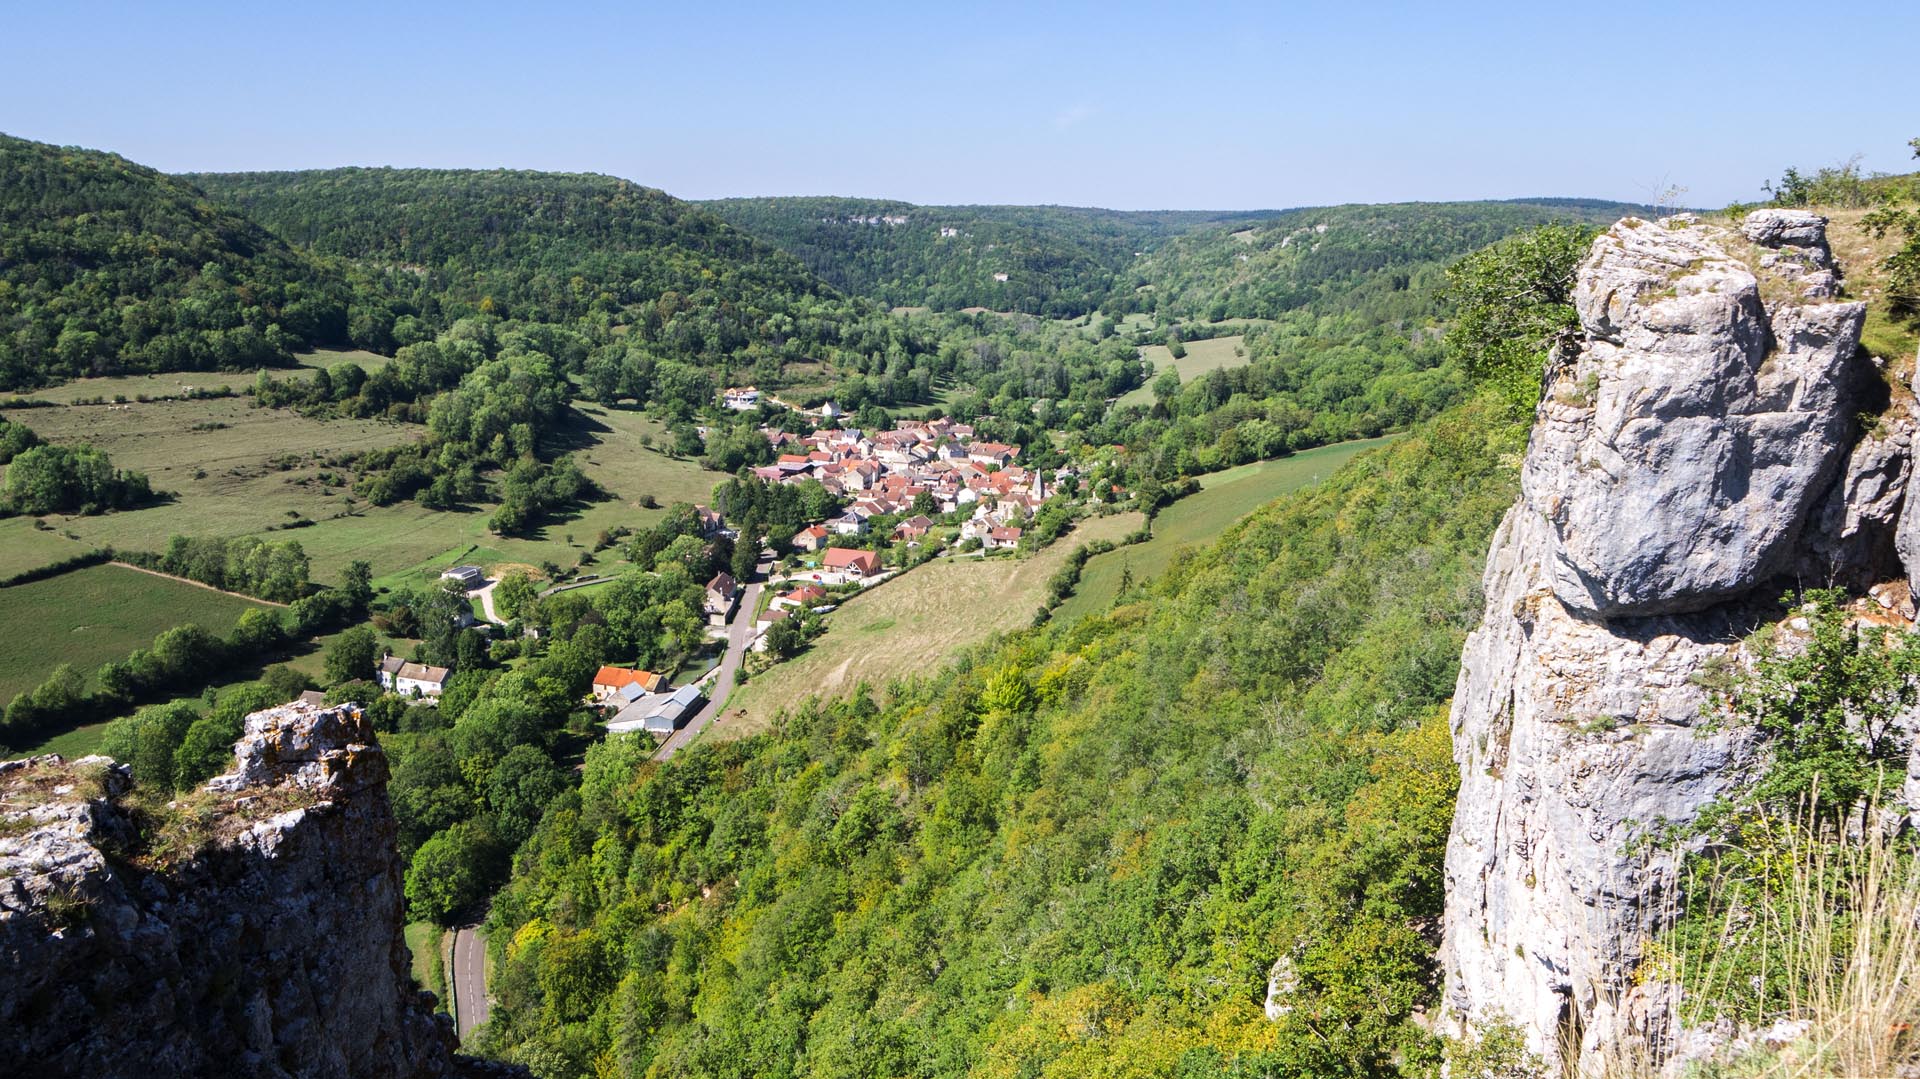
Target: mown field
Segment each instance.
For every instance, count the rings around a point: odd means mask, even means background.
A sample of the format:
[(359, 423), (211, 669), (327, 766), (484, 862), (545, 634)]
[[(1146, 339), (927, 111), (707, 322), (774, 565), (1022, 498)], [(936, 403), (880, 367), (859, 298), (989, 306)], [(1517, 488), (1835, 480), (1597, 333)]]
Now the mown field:
[(255, 602), (119, 566), (102, 565), (0, 590), (0, 701), (39, 684), (62, 661), (88, 672), (106, 661), (121, 659), (135, 649), (148, 647), (160, 632), (192, 622), (223, 636)]
[(1223, 530), (1253, 510), (1282, 495), (1324, 479), (1357, 454), (1387, 442), (1390, 436), (1317, 448), (1277, 460), (1254, 463), (1202, 477), (1202, 490), (1165, 508), (1154, 521), (1152, 538), (1147, 542), (1120, 548), (1088, 560), (1074, 595), (1056, 612), (1056, 619), (1072, 619), (1110, 606), (1128, 569), (1137, 582), (1145, 582), (1165, 569), (1180, 550), (1212, 543)]
[[(313, 420), (286, 410), (255, 409), (247, 397), (21, 410), (11, 413), (53, 443), (89, 442), (111, 453), (116, 465), (146, 472), (157, 489), (175, 496), (164, 504), (94, 517), (50, 515), (55, 533), (36, 533), (28, 521), (0, 523), (0, 577), (104, 544), (124, 549), (157, 549), (173, 534), (233, 536), (274, 532), (273, 539), (296, 538), (312, 558), (315, 580), (333, 581), (350, 560), (367, 559), (382, 578), (430, 576), (456, 561), (496, 560), (573, 565), (602, 529), (651, 523), (674, 501), (705, 502), (722, 476), (648, 447), (671, 441), (661, 425), (635, 411), (606, 410), (583, 403), (566, 435), (587, 473), (612, 496), (526, 537), (507, 539), (490, 535), (486, 526), (494, 506), (483, 504), (457, 511), (430, 511), (410, 502), (378, 508), (352, 496), (350, 470), (334, 462), (353, 452), (401, 443), (421, 436), (419, 427), (374, 420)], [(92, 397), (100, 384), (133, 382), (117, 379), (73, 383), (53, 391)], [(170, 379), (200, 376), (154, 376), (156, 392)], [(73, 387), (95, 384), (87, 393)]]
[(1132, 513), (1092, 519), (1032, 558), (959, 559), (935, 561), (850, 600), (828, 617), (828, 631), (807, 652), (756, 676), (730, 696), (727, 711), (715, 729), (720, 737), (739, 737), (765, 728), (780, 711), (810, 695), (832, 696), (848, 691), (864, 680), (878, 689), (901, 677), (935, 669), (957, 650), (1028, 624), (1046, 596), (1046, 584), (1076, 545), (1098, 539), (1115, 540), (1139, 528), (1142, 516)]
[(0, 579), (8, 579), (26, 572), (86, 553), (92, 546), (67, 538), (58, 532), (37, 529), (32, 518), (0, 518)]
[(1143, 384), (1117, 399), (1120, 405), (1151, 405), (1154, 399), (1151, 387), (1152, 379), (1171, 365), (1177, 370), (1183, 383), (1211, 370), (1241, 366), (1249, 362), (1243, 346), (1244, 336), (1236, 335), (1186, 343), (1186, 356), (1176, 360), (1165, 345), (1147, 346), (1141, 349), (1142, 357), (1152, 362), (1154, 374)]

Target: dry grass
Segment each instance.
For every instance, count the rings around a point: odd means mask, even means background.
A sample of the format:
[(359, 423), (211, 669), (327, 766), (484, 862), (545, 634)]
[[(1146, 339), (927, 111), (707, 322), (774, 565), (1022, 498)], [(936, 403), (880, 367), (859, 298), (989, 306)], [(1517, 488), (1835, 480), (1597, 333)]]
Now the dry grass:
[(1783, 1001), (1764, 1018), (1804, 1026), (1804, 1033), (1780, 1048), (1759, 1048), (1708, 1072), (1728, 1076), (1879, 1076), (1913, 1074), (1920, 1066), (1920, 862), (1912, 840), (1871, 828), (1830, 843), (1790, 821), (1763, 821), (1754, 863), (1777, 883), (1742, 902), (1730, 903), (1716, 937), (1677, 957), (1676, 972), (1689, 991), (1682, 1004), (1682, 1020), (1691, 1028), (1710, 1024), (1752, 993), (1755, 956), (1762, 976), (1783, 986)]
[(740, 737), (766, 728), (777, 714), (809, 696), (836, 696), (866, 682), (878, 689), (899, 678), (936, 669), (959, 650), (998, 634), (1025, 627), (1044, 601), (1047, 581), (1064, 563), (1074, 546), (1097, 539), (1115, 540), (1139, 528), (1142, 516), (1132, 513), (1088, 520), (1050, 547), (1030, 558), (936, 560), (850, 600), (828, 618), (828, 630), (808, 652), (767, 670), (736, 690), (715, 729), (718, 737)]

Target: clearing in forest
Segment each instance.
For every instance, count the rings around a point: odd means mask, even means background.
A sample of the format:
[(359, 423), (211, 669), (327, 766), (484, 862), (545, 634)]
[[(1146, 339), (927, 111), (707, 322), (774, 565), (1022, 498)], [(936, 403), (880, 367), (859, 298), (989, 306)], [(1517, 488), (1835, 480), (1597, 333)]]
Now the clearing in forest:
[(1153, 405), (1154, 399), (1151, 384), (1154, 378), (1170, 364), (1178, 371), (1183, 384), (1209, 371), (1246, 365), (1249, 361), (1241, 335), (1235, 335), (1185, 343), (1186, 356), (1175, 359), (1166, 345), (1147, 346), (1141, 349), (1141, 356), (1153, 363), (1153, 372), (1144, 383), (1119, 398), (1117, 405)]

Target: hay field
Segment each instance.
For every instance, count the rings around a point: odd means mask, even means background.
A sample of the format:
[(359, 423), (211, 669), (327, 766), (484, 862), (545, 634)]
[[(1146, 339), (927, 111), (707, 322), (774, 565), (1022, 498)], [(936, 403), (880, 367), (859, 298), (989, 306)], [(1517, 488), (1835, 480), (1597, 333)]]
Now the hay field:
[(1142, 515), (1131, 513), (1087, 520), (1047, 549), (1028, 559), (938, 559), (850, 600), (828, 617), (828, 631), (805, 653), (765, 671), (735, 691), (715, 729), (720, 737), (739, 737), (765, 728), (780, 711), (811, 695), (833, 696), (849, 691), (864, 680), (880, 690), (894, 679), (935, 670), (957, 651), (1001, 633), (1026, 627), (1045, 598), (1046, 584), (1077, 545), (1097, 539), (1115, 540), (1139, 528)]
[(121, 659), (135, 649), (148, 647), (159, 633), (185, 623), (196, 623), (215, 634), (226, 635), (246, 609), (264, 605), (197, 586), (114, 565), (98, 565), (40, 581), (0, 589), (0, 700), (10, 701), (17, 693), (40, 684), (61, 662), (71, 663), (79, 670), (89, 672), (104, 662)]

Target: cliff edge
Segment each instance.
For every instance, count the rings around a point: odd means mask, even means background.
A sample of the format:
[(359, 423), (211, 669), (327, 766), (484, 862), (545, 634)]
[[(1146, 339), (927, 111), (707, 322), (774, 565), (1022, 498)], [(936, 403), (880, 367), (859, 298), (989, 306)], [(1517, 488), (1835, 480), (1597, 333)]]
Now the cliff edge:
[(249, 715), (231, 773), (164, 805), (131, 792), (127, 769), (102, 756), (67, 762), (56, 756), (0, 763), (0, 1015), (0, 1053), (23, 1074), (62, 1076), (228, 1075), (273, 1077), (450, 1076), (491, 1067), (456, 1057), (452, 1026), (434, 1013), (432, 996), (414, 988), (402, 935), (403, 900), (385, 757), (358, 706), (295, 703)]
[(1522, 493), (1498, 529), (1485, 571), (1483, 620), (1464, 648), (1451, 719), (1461, 783), (1446, 859), (1443, 1008), (1456, 1032), (1510, 1020), (1549, 1063), (1566, 1063), (1632, 1044), (1658, 1059), (1676, 1040), (1671, 988), (1637, 975), (1645, 944), (1674, 916), (1675, 856), (1645, 842), (1663, 825), (1685, 825), (1753, 768), (1753, 732), (1703, 723), (1712, 688), (1747, 661), (1740, 642), (1758, 626), (1783, 618), (1778, 599), (1794, 585), (1852, 587), (1912, 616), (1895, 548), (1919, 546), (1920, 524), (1901, 529), (1913, 427), (1904, 410), (1862, 436), (1855, 416), (1885, 408), (1887, 388), (1858, 349), (1865, 305), (1843, 301), (1820, 216), (1766, 209), (1731, 227), (1682, 216), (1657, 222), (1627, 218), (1597, 238), (1579, 269), (1575, 297), (1581, 330), (1552, 355), (1522, 472)]

